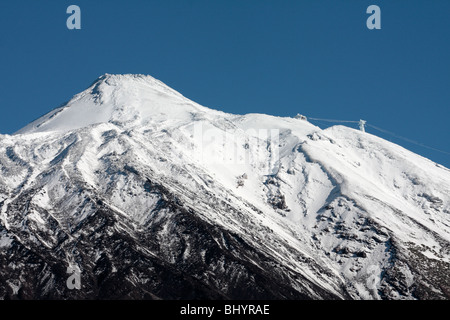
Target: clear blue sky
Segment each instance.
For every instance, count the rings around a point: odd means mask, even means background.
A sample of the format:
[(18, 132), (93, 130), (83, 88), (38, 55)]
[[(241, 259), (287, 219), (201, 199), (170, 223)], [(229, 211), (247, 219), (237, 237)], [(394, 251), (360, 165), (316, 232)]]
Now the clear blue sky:
[[(350, 120), (364, 119), (374, 125), (435, 148), (450, 152), (449, 112), (450, 108), (450, 0), (444, 0), (275, 0), (103, 0), (90, 1), (18, 0), (0, 2), (0, 132), (10, 134), (82, 91), (99, 76), (105, 73), (136, 73), (152, 75), (200, 104), (228, 112), (241, 114), (255, 112), (290, 117), (300, 113), (311, 117)], [(450, 155), (415, 145), (380, 133), (369, 128), (368, 131), (389, 139), (450, 168)], [(73, 3), (79, 5), (82, 12), (82, 30), (67, 30), (66, 25), (66, 8)], [(366, 9), (373, 3), (381, 8), (381, 30), (368, 30)]]

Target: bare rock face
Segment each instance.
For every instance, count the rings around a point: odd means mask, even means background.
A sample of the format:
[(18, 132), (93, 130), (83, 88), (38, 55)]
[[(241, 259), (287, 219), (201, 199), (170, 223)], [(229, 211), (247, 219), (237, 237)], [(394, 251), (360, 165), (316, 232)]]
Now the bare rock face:
[[(0, 136), (0, 298), (5, 299), (450, 299), (450, 170), (372, 135), (344, 127), (322, 130), (303, 120), (257, 115), (236, 116), (202, 107), (149, 76), (123, 75), (105, 75), (66, 104), (32, 123), (12, 136)], [(67, 284), (71, 281), (77, 283), (79, 288)]]

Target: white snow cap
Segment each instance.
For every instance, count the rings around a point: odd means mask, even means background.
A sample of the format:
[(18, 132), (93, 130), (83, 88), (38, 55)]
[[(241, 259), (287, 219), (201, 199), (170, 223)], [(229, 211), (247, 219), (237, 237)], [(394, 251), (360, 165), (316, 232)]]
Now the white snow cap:
[(88, 89), (76, 95), (66, 104), (55, 109), (21, 129), (16, 134), (56, 131), (68, 131), (85, 127), (94, 124), (109, 122), (126, 123), (130, 126), (145, 124), (149, 118), (153, 120), (162, 119), (185, 119), (193, 114), (205, 111), (215, 112), (199, 105), (183, 96), (160, 81), (148, 75), (135, 75), (131, 74), (119, 75), (105, 74), (97, 79)]

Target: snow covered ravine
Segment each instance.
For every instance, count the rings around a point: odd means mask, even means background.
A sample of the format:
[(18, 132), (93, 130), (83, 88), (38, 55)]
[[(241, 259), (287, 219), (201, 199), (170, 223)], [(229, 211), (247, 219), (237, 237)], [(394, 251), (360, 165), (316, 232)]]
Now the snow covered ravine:
[[(379, 137), (343, 126), (323, 130), (304, 120), (259, 114), (234, 115), (203, 107), (148, 75), (107, 75), (99, 78), (86, 90), (72, 98), (67, 104), (50, 112), (12, 135), (0, 135), (0, 298), (27, 299), (325, 299), (450, 299), (450, 170)], [(80, 289), (67, 287), (68, 267), (80, 269)]]

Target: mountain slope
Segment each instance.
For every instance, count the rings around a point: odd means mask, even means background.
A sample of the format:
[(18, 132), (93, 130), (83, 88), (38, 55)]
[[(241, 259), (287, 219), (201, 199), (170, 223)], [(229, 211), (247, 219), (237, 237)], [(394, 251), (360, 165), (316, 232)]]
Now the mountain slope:
[[(450, 223), (450, 170), (370, 134), (339, 126), (323, 130), (303, 120), (258, 114), (232, 115), (200, 106), (152, 77), (136, 75), (104, 75), (66, 104), (30, 124), (12, 136), (0, 136), (0, 296), (4, 298), (128, 298), (172, 299), (187, 298), (263, 299), (448, 299), (450, 295), (449, 262)], [(69, 290), (66, 285), (68, 266), (81, 269), (81, 290)]]

